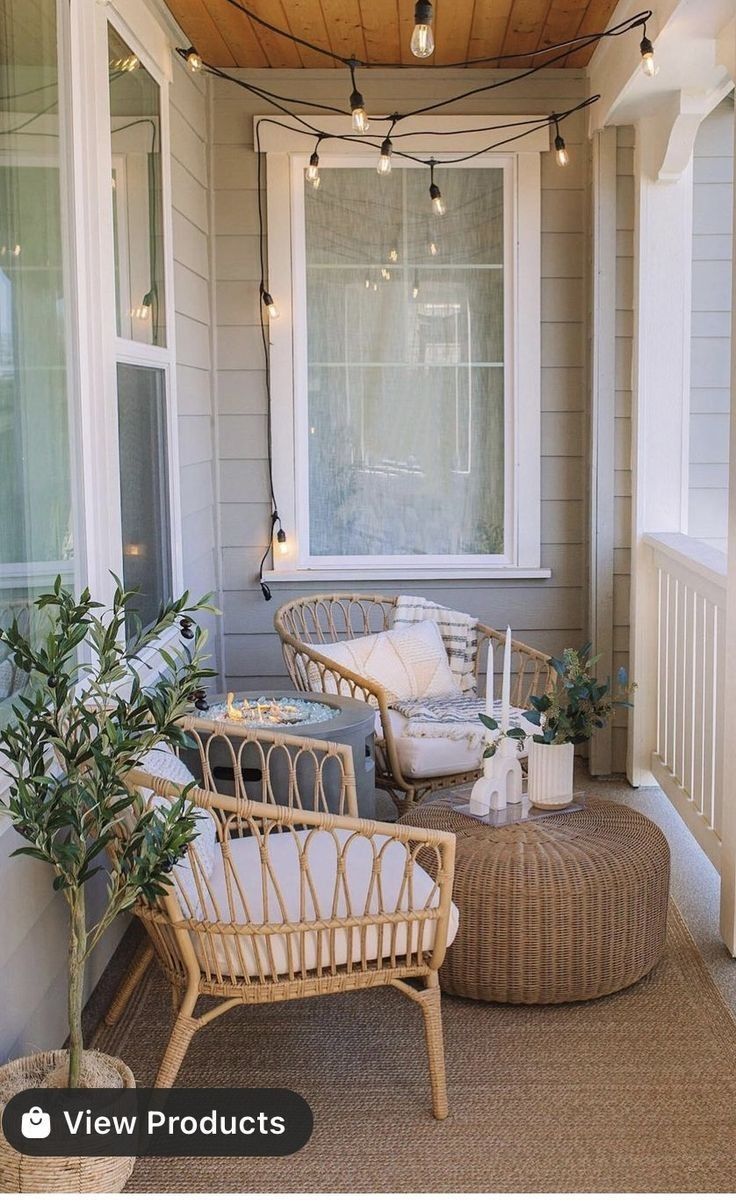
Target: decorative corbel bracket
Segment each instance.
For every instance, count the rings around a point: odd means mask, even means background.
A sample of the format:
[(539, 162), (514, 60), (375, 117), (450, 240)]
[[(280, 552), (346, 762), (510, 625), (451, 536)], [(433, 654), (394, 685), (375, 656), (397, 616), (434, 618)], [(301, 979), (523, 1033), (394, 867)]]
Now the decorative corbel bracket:
[(729, 80), (711, 92), (705, 93), (680, 92), (672, 94), (661, 108), (648, 118), (657, 133), (653, 145), (655, 152), (648, 166), (651, 176), (661, 182), (673, 182), (678, 181), (691, 162), (696, 137), (701, 123), (729, 92), (732, 86)]

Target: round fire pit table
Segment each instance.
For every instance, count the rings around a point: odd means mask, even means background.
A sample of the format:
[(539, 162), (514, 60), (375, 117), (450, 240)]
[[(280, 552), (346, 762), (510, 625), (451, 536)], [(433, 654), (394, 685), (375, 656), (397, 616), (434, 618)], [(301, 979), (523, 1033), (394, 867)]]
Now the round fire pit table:
[[(353, 754), (359, 814), (367, 818), (375, 818), (375, 762), (374, 758), (375, 712), (368, 704), (354, 699), (319, 693), (277, 693), (268, 696), (254, 692), (236, 692), (234, 703), (236, 707), (244, 698), (254, 704), (266, 696), (269, 702), (301, 700), (322, 704), (330, 709), (330, 717), (317, 722), (300, 722), (281, 725), (262, 724), (266, 730), (304, 736), (350, 746)], [(233, 793), (233, 771), (229, 760), (224, 752), (218, 763), (218, 753), (216, 743), (212, 751), (213, 776), (223, 793)], [(285, 802), (288, 798), (288, 776), (285, 765), (275, 761), (272, 766), (274, 792), (277, 802), (282, 794)], [(226, 694), (207, 696), (208, 710), (200, 713), (202, 718), (222, 717), (213, 713), (226, 702)], [(244, 759), (244, 773), (250, 772), (260, 777), (255, 749), (247, 750)], [(329, 766), (325, 773), (325, 791), (330, 804)], [(191, 771), (197, 773), (197, 764), (190, 763)], [(249, 721), (249, 727), (259, 727), (257, 722)]]
[(412, 809), (408, 823), (457, 833), (454, 898), (460, 912), (460, 927), (440, 972), (441, 989), (453, 995), (501, 1003), (546, 1004), (586, 1000), (613, 993), (636, 982), (656, 965), (664, 949), (669, 888), (670, 851), (665, 836), (655, 824), (628, 807), (586, 797), (583, 809), (495, 828), (456, 810), (440, 797)]

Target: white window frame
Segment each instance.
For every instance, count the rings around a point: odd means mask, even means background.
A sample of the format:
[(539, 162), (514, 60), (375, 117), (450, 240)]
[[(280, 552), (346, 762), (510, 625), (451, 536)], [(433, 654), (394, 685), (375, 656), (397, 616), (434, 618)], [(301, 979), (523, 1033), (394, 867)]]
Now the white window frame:
[[(272, 397), (271, 424), (274, 486), (282, 523), (288, 534), (287, 551), (274, 550), (274, 567), (265, 575), (275, 581), (550, 577), (550, 570), (541, 567), (541, 352), (540, 345), (541, 293), (541, 187), (540, 152), (550, 147), (547, 128), (527, 135), (513, 153), (479, 155), (462, 167), (501, 167), (505, 175), (505, 319), (504, 382), (506, 438), (505, 475), (505, 547), (503, 556), (447, 556), (318, 557), (307, 554), (308, 470), (305, 436), (307, 357), (306, 349), (304, 203), (303, 173), (315, 139), (306, 148), (304, 131), (274, 126), (266, 117), (255, 117), (256, 143), (265, 152), (268, 205), (268, 283), (282, 314), (269, 328)], [(352, 143), (324, 143), (319, 165), (325, 170), (347, 166), (375, 166), (377, 149), (360, 150)], [(458, 131), (452, 153), (434, 154), (439, 164), (457, 154), (456, 146), (471, 150), (481, 149), (490, 136), (462, 134), (462, 129), (494, 122), (490, 117), (442, 118), (448, 132)], [(415, 118), (416, 135), (404, 143), (405, 149), (433, 153), (420, 128), (438, 128), (438, 117), (428, 123)], [(320, 118), (320, 128), (343, 133), (344, 118)]]
[[(169, 90), (172, 74), (171, 43), (166, 31), (143, 0), (112, 0), (107, 6), (85, 0), (71, 1), (70, 16), (73, 138), (69, 153), (73, 175), (76, 290), (78, 405), (77, 457), (81, 479), (80, 513), (86, 562), (86, 582), (97, 597), (109, 602), (114, 587), (108, 570), (123, 574), (117, 391), (117, 363), (159, 369), (164, 373), (169, 552), (172, 592), (182, 592), (183, 580), (178, 442), (172, 210), (170, 167)], [(108, 66), (108, 23), (123, 38), (159, 87), (164, 299), (165, 348), (117, 336), (114, 266), (113, 208), (110, 183), (113, 163)]]
[[(105, 6), (94, 0), (57, 0), (57, 50), (60, 74), (59, 99), (66, 109), (59, 149), (62, 227), (69, 244), (64, 269), (65, 306), (68, 314), (67, 365), (69, 417), (74, 468), (75, 558), (75, 586), (89, 585), (92, 596), (109, 605), (114, 591), (110, 570), (122, 576), (122, 535), (117, 408), (117, 362), (122, 361), (163, 368), (165, 375), (169, 528), (172, 588), (175, 594), (183, 590), (178, 442), (172, 213), (170, 167), (169, 104), (172, 47), (170, 37), (143, 0), (113, 0)], [(159, 85), (162, 180), (162, 217), (167, 346), (162, 349), (116, 337), (112, 203), (110, 183), (112, 170), (107, 33), (108, 20), (115, 27)], [(165, 669), (161, 651), (181, 648), (181, 635), (176, 625), (150, 653), (140, 678), (146, 685)], [(0, 798), (12, 782), (0, 759)], [(16, 566), (27, 574), (49, 566)], [(0, 834), (7, 828), (9, 820), (0, 817)]]

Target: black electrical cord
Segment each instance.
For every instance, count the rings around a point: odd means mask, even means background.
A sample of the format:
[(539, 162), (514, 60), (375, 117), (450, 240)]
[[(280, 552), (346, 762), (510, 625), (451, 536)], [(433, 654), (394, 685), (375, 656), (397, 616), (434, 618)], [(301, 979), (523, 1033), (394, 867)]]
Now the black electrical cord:
[(259, 291), (260, 295), (259, 318), (261, 339), (264, 357), (265, 385), (267, 411), (266, 415), (267, 431), (267, 470), (272, 511), (271, 518), (270, 536), (259, 565), (258, 581), (265, 601), (269, 601), (272, 596), (270, 588), (264, 579), (264, 567), (273, 543), (274, 530), (278, 527), (279, 535), (283, 531), (276, 501), (273, 474), (273, 457), (271, 413), (272, 405), (271, 372), (268, 336), (268, 329), (264, 314), (264, 295), (268, 293), (265, 264), (265, 227), (263, 211), (263, 157), (260, 146), (260, 121), (255, 130), (257, 161), (257, 205), (259, 229), (259, 255), (260, 277)]
[[(267, 447), (269, 487), (272, 507), (270, 537), (260, 562), (258, 580), (265, 599), (270, 601), (271, 591), (263, 576), (266, 561), (273, 544), (273, 533), (277, 529), (280, 543), (286, 540), (277, 506), (273, 476), (271, 375), (268, 330), (264, 309), (273, 302), (266, 276), (262, 159), (260, 128), (266, 123), (307, 135), (315, 140), (313, 159), (321, 142), (332, 140), (373, 147), (380, 151), (389, 139), (394, 156), (430, 168), (430, 197), (440, 202), (441, 193), (434, 179), (434, 169), (441, 163), (452, 165), (462, 164), (545, 128), (554, 127), (558, 144), (560, 122), (596, 103), (601, 97), (596, 94), (563, 112), (556, 112), (543, 119), (534, 118), (471, 128), (465, 131), (429, 131), (428, 136), (449, 136), (464, 133), (494, 133), (505, 129), (519, 130), (478, 150), (440, 160), (410, 153), (394, 146), (394, 141), (411, 135), (395, 131), (397, 124), (407, 118), (445, 109), (456, 103), (526, 79), (564, 59), (574, 49), (583, 49), (606, 38), (617, 37), (643, 26), (646, 35), (646, 23), (652, 16), (652, 9), (642, 11), (604, 31), (585, 34), (529, 52), (482, 57), (441, 65), (450, 68), (462, 68), (491, 63), (499, 64), (520, 59), (532, 60), (532, 66), (514, 74), (405, 113), (395, 112), (372, 120), (389, 123), (388, 131), (373, 139), (353, 134), (329, 134), (299, 113), (292, 112), (288, 106), (297, 105), (347, 117), (347, 110), (304, 98), (287, 97), (202, 61), (202, 68), (208, 73), (232, 83), (275, 108), (288, 122), (272, 117), (261, 118), (256, 122), (255, 147), (258, 159), (257, 189), (258, 193), (260, 328), (264, 359), (267, 406)], [(314, 53), (321, 54), (348, 68), (351, 82), (350, 111), (365, 105), (356, 82), (355, 69), (372, 67), (393, 68), (396, 64), (367, 62), (356, 57), (346, 57), (281, 28), (254, 12), (238, 0), (226, 0), (229, 4), (262, 28)], [(182, 49), (178, 52), (185, 58), (188, 52)], [(534, 65), (534, 60), (542, 57), (544, 61)]]

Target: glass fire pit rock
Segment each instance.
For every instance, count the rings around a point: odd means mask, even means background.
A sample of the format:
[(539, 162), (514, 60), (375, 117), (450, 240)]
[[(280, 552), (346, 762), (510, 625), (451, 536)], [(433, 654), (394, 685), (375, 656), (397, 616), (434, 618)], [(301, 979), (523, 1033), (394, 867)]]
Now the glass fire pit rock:
[(225, 702), (216, 704), (210, 707), (208, 716), (214, 719), (238, 723), (242, 723), (246, 726), (299, 726), (325, 723), (335, 718), (339, 713), (338, 708), (306, 697), (284, 697), (277, 699), (264, 696), (255, 699), (244, 696), (240, 698), (231, 693)]

